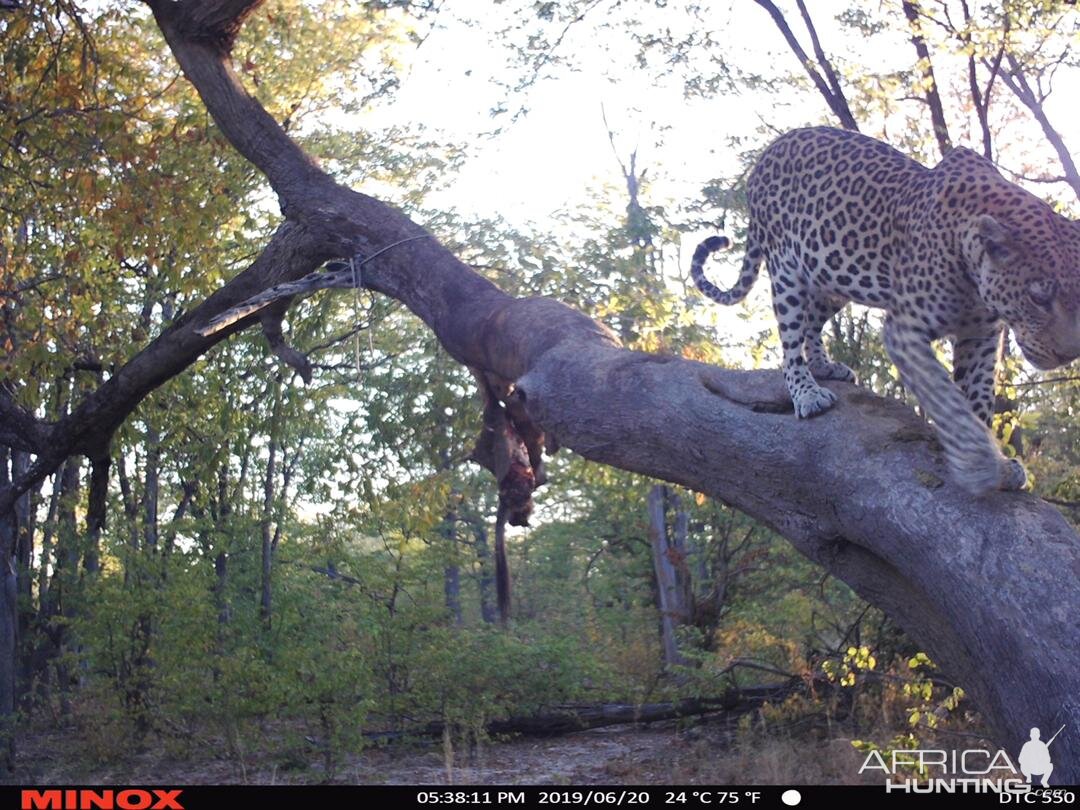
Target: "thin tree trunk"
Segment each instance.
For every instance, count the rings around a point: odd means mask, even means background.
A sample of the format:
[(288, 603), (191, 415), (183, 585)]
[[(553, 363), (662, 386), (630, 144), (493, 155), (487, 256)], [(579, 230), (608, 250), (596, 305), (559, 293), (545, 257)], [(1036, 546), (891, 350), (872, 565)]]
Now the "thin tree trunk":
[(16, 705), (16, 672), (18, 656), (18, 606), (17, 577), (14, 561), (14, 555), (18, 534), (18, 518), (15, 509), (9, 509), (5, 512), (0, 512), (0, 772), (9, 774), (14, 770)]
[(460, 570), (458, 565), (446, 565), (444, 569), (444, 594), (447, 611), (451, 617), (454, 625), (463, 626), (463, 618), (460, 593)]
[(819, 65), (815, 68), (815, 63), (802, 47), (787, 21), (783, 13), (772, 0), (754, 0), (757, 4), (767, 11), (794, 55), (842, 127), (857, 132), (859, 128), (836, 76), (836, 72), (822, 50), (808, 13), (804, 5), (800, 1), (800, 10), (811, 34), (812, 43), (819, 55)]
[(683, 505), (681, 497), (668, 488), (668, 504), (672, 513), (672, 521), (670, 538), (678, 588), (679, 607), (687, 623), (692, 619), (694, 599), (694, 579), (692, 573), (691, 562), (694, 556), (688, 541), (689, 537), (689, 516)]
[[(70, 620), (76, 616), (79, 580), (79, 565), (81, 556), (80, 535), (76, 514), (76, 506), (80, 496), (81, 484), (80, 478), (81, 466), (80, 458), (71, 458), (64, 466), (60, 479), (61, 496), (59, 501), (57, 538), (55, 548), (53, 577), (48, 591), (51, 602), (47, 615)], [(56, 671), (62, 711), (66, 716), (71, 710), (69, 693), (72, 677), (68, 661), (63, 655), (71, 643), (68, 620), (56, 625), (50, 636), (51, 646), (48, 657), (53, 660)]]
[(968, 0), (961, 0), (964, 28), (957, 36), (967, 53), (968, 80), (969, 90), (980, 126), (983, 155), (989, 160), (993, 160), (993, 141), (989, 123), (989, 108), (994, 84), (998, 74), (1007, 43), (1006, 36), (1002, 36), (1001, 44), (993, 61), (986, 65), (989, 75), (985, 89), (980, 88), (978, 78), (975, 51), (971, 35), (971, 26), (972, 20)]
[(111, 460), (107, 455), (92, 460), (86, 519), (86, 532), (85, 549), (83, 555), (83, 569), (87, 576), (95, 576), (100, 570), (100, 540), (106, 524), (108, 489)]
[(160, 434), (156, 426), (148, 423), (144, 447), (146, 452), (143, 503), (143, 548), (150, 554), (155, 554), (158, 548), (159, 532), (160, 468), (161, 453), (160, 448)]
[[(458, 516), (455, 506), (460, 501), (460, 493), (455, 487), (450, 493), (450, 505), (443, 517), (439, 530), (439, 535), (445, 546), (444, 551), (448, 558), (443, 570), (444, 598), (446, 609), (455, 626), (463, 626), (463, 617), (460, 590), (460, 572), (457, 528), (458, 524)], [(443, 470), (451, 467), (448, 457), (444, 456), (442, 460)]]
[[(15, 506), (18, 528), (15, 556), (18, 575), (18, 589), (20, 596), (26, 601), (26, 607), (20, 612), (25, 615), (32, 613), (31, 603), (33, 578), (32, 574), (34, 539), (36, 524), (36, 504), (41, 485), (39, 484), (20, 497)], [(30, 455), (23, 451), (11, 450), (11, 479), (19, 478), (25, 474), (30, 464)]]
[(214, 559), (215, 581), (214, 595), (218, 608), (218, 621), (220, 625), (227, 625), (231, 618), (231, 610), (227, 596), (228, 578), (228, 553), (222, 550), (217, 553)]
[(73, 615), (75, 592), (78, 581), (78, 572), (80, 557), (79, 531), (76, 516), (76, 508), (80, 495), (80, 478), (81, 460), (73, 457), (65, 465), (60, 480), (61, 495), (58, 514), (58, 526), (52, 582), (49, 593), (57, 602), (58, 609), (51, 615), (62, 615), (69, 618)]
[[(14, 520), (14, 542), (11, 562), (15, 572), (15, 583), (17, 591), (16, 608), (16, 623), (11, 650), (2, 646), (6, 631), (0, 630), (0, 656), (5, 656), (9, 653), (14, 656), (12, 665), (16, 672), (14, 687), (16, 694), (24, 696), (32, 677), (30, 652), (19, 647), (20, 641), (26, 637), (35, 613), (32, 603), (33, 589), (33, 541), (36, 519), (36, 500), (40, 487), (40, 483), (22, 496), (15, 504), (9, 519)], [(29, 454), (22, 451), (0, 447), (0, 482), (6, 484), (24, 474), (29, 467)], [(10, 603), (0, 601), (0, 610), (11, 609)], [(42, 570), (46, 568), (44, 556)], [(4, 701), (0, 695), (0, 707)], [(0, 752), (4, 744), (0, 742)], [(29, 702), (24, 700), (24, 706)]]
[(478, 591), (482, 621), (490, 625), (497, 621), (497, 613), (494, 597), (494, 582), (492, 570), (491, 552), (489, 547), (486, 528), (480, 520), (473, 524), (474, 539), (479, 571)]
[(282, 393), (280, 379), (274, 382), (273, 402), (269, 433), (269, 444), (268, 457), (264, 479), (262, 513), (260, 522), (261, 538), (261, 585), (260, 614), (266, 628), (270, 629), (272, 613), (272, 575), (273, 555), (275, 548), (275, 533), (271, 529), (276, 511), (275, 506), (275, 490), (277, 453), (281, 438), (281, 417)]
[[(210, 541), (219, 543), (219, 548), (214, 558), (215, 581), (214, 590), (215, 601), (218, 607), (218, 624), (223, 627), (231, 621), (231, 608), (228, 597), (228, 552), (226, 547), (220, 547), (220, 544), (227, 544), (228, 532), (228, 522), (232, 509), (229, 498), (228, 483), (227, 457), (222, 462), (218, 470), (216, 509), (214, 524), (214, 538)], [(223, 644), (223, 638), (219, 631), (219, 645)], [(219, 647), (219, 652), (223, 652), (223, 647)]]
[(911, 40), (919, 60), (919, 69), (922, 75), (924, 86), (924, 96), (930, 110), (932, 125), (939, 152), (942, 157), (951, 150), (952, 146), (930, 54), (921, 26), (919, 4), (911, 0), (903, 0), (902, 7), (909, 26)]
[(647, 507), (649, 518), (649, 534), (657, 586), (657, 596), (660, 615), (661, 637), (664, 661), (667, 666), (684, 665), (686, 660), (680, 651), (677, 636), (677, 628), (685, 624), (688, 617), (688, 610), (682, 599), (683, 589), (677, 569), (677, 558), (680, 552), (675, 546), (667, 531), (666, 513), (667, 487), (660, 485), (654, 485), (647, 496)]

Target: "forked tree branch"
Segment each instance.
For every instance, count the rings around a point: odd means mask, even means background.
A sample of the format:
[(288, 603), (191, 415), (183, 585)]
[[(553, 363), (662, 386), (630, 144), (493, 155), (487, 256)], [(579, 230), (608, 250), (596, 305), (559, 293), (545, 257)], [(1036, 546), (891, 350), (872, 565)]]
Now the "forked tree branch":
[(853, 115), (839, 82), (834, 68), (822, 50), (817, 34), (805, 5), (799, 1), (800, 11), (811, 35), (812, 43), (818, 56), (818, 65), (809, 57), (792, 30), (783, 13), (772, 0), (753, 0), (760, 6), (767, 11), (790, 48), (842, 127), (854, 131), (859, 131), (858, 124)]
[(1080, 199), (1080, 172), (1060, 133), (1050, 121), (1044, 106), (1044, 100), (1031, 85), (1024, 67), (1012, 53), (1005, 55), (1006, 69), (999, 72), (1002, 82), (1031, 114), (1039, 125), (1045, 137), (1054, 150), (1062, 167), (1065, 179), (1076, 195)]
[[(800, 15), (807, 30), (817, 62), (828, 83), (833, 101), (841, 106), (844, 113), (840, 118), (850, 117), (853, 124), (854, 119), (850, 112), (845, 94), (839, 80), (839, 76), (830, 59), (826, 54), (823, 47), (815, 25), (804, 0), (796, 0)], [(851, 127), (846, 124), (847, 129)]]
[(958, 39), (967, 52), (968, 82), (972, 100), (980, 126), (983, 155), (989, 160), (993, 160), (992, 134), (989, 123), (989, 111), (994, 83), (998, 75), (1008, 42), (1009, 29), (1007, 16), (998, 49), (993, 60), (986, 65), (989, 76), (984, 90), (980, 88), (976, 65), (976, 54), (972, 37), (972, 18), (968, 0), (961, 0), (964, 25), (963, 30), (957, 32), (950, 24), (949, 29)]
[[(459, 361), (515, 383), (522, 405), (550, 437), (588, 459), (673, 482), (722, 500), (777, 530), (808, 556), (895, 618), (972, 697), (1002, 744), (1015, 754), (1031, 727), (1080, 729), (1080, 540), (1056, 509), (1028, 493), (1000, 493), (977, 501), (948, 481), (942, 453), (928, 427), (908, 408), (851, 385), (831, 385), (841, 398), (833, 410), (813, 420), (795, 419), (779, 373), (730, 371), (679, 358), (627, 351), (608, 330), (574, 309), (548, 298), (512, 299), (430, 238), (406, 243), (365, 267), (364, 285), (401, 301), (429, 326), (448, 352)], [(100, 443), (150, 391), (185, 368), (217, 341), (257, 319), (249, 318), (210, 338), (198, 337), (194, 327), (277, 281), (299, 277), (329, 256), (385, 245), (424, 232), (398, 211), (370, 197), (336, 185), (309, 161), (233, 79), (224, 50), (209, 47), (193, 21), (214, 19), (215, 31), (229, 29), (225, 8), (251, 9), (248, 3), (154, 1), (154, 8), (170, 46), (222, 131), (272, 179), (288, 217), (256, 263), (151, 343), (61, 423), (33, 427), (48, 434), (59, 453), (101, 452)], [(1055, 779), (1080, 781), (1080, 732), (1055, 741)]]
[(918, 3), (913, 0), (903, 0), (902, 7), (909, 26), (910, 38), (919, 60), (918, 68), (923, 78), (923, 95), (930, 110), (932, 124), (940, 155), (944, 157), (952, 148), (950, 136), (928, 46), (920, 22), (921, 14)]

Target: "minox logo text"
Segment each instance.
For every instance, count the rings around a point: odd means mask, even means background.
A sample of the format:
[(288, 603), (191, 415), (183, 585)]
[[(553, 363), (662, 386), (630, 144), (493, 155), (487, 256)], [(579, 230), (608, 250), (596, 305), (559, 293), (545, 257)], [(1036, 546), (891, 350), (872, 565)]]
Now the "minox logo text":
[(24, 789), (21, 793), (21, 810), (185, 810), (178, 799), (183, 790), (135, 789), (110, 790), (76, 789), (50, 789), (40, 790)]

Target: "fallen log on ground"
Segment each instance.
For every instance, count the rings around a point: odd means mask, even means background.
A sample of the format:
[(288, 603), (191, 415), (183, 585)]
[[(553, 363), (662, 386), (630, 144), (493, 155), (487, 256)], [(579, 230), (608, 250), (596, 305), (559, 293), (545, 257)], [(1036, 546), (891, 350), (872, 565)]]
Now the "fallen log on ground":
[[(553, 736), (591, 729), (624, 724), (641, 724), (714, 714), (722, 714), (737, 717), (759, 708), (767, 703), (781, 701), (793, 694), (807, 690), (807, 684), (803, 679), (793, 678), (781, 683), (732, 689), (715, 698), (689, 698), (677, 701), (637, 704), (624, 703), (602, 704), (573, 704), (554, 706), (533, 714), (512, 717), (487, 723), (484, 730), (491, 735), (517, 734), (531, 736)], [(368, 732), (364, 736), (374, 740), (389, 741), (414, 737), (439, 737), (446, 731), (446, 722), (433, 721), (411, 730)], [(815, 683), (815, 689), (825, 685)]]

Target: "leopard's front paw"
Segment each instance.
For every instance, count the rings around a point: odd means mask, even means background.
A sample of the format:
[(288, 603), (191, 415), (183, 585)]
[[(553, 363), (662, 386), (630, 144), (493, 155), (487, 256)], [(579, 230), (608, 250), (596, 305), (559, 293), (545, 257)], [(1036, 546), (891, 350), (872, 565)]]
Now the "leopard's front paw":
[(793, 397), (793, 404), (797, 418), (810, 418), (827, 410), (833, 406), (837, 400), (837, 396), (830, 390), (818, 387), (806, 389)]

